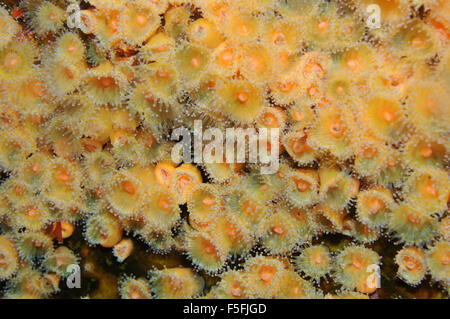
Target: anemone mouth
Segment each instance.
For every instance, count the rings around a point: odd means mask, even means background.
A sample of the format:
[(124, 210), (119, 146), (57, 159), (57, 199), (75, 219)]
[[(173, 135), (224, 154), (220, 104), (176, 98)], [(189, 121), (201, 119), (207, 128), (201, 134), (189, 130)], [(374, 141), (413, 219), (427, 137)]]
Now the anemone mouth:
[(239, 283), (234, 283), (230, 288), (230, 294), (234, 297), (241, 297), (242, 293), (243, 293), (243, 289), (240, 285)]
[(293, 181), (295, 182), (298, 191), (303, 192), (310, 190), (312, 184), (307, 181), (302, 179), (297, 179)]
[(317, 29), (318, 33), (323, 35), (323, 34), (327, 33), (330, 27), (329, 23), (330, 22), (326, 19), (323, 20), (318, 22), (317, 25)]
[(330, 124), (329, 129), (328, 129), (332, 137), (337, 138), (343, 137), (342, 136), (345, 130), (345, 127), (342, 122), (335, 122)]
[(261, 266), (259, 270), (258, 271), (258, 275), (261, 281), (262, 280), (264, 282), (269, 283), (271, 282), (273, 277), (277, 270), (272, 267), (268, 266)]
[(375, 197), (374, 197), (369, 200), (368, 209), (369, 207), (369, 214), (371, 215), (375, 215), (386, 208), (385, 202), (379, 198)]
[(112, 88), (116, 88), (117, 86), (115, 79), (112, 77), (102, 77), (98, 79), (97, 82), (98, 87), (102, 88), (103, 89)]
[(5, 55), (3, 63), (6, 68), (10, 70), (13, 70), (19, 67), (21, 63), (22, 59), (21, 56), (13, 52), (10, 52)]
[(271, 227), (272, 232), (278, 236), (283, 236), (286, 232), (282, 225), (275, 225)]

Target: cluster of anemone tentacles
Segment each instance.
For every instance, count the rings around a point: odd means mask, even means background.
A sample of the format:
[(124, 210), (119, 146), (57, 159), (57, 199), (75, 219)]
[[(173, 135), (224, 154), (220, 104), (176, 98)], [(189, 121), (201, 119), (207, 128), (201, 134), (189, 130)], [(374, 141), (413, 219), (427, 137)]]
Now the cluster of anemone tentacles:
[[(4, 298), (36, 298), (56, 296), (71, 265), (83, 263), (76, 252), (63, 245), (76, 228), (82, 228), (84, 239), (91, 245), (110, 248), (120, 264), (132, 254), (135, 241), (144, 241), (153, 254), (174, 252), (186, 256), (192, 267), (153, 269), (146, 278), (136, 278), (131, 274), (118, 279), (122, 298), (347, 298), (366, 298), (378, 289), (369, 269), (382, 266), (382, 251), (376, 252), (371, 245), (381, 237), (388, 237), (396, 248), (397, 277), (410, 286), (417, 286), (427, 276), (445, 292), (450, 286), (450, 257), (448, 204), (450, 188), (448, 165), (450, 98), (450, 0), (190, 0), (23, 0), (18, 3), (7, 1), (0, 8), (0, 166), (4, 175), (0, 187), (0, 280), (5, 284)], [(192, 129), (195, 120), (201, 120), (204, 127), (280, 128), (280, 168), (275, 174), (261, 175), (257, 164), (209, 163), (173, 163), (171, 130), (182, 125)], [(366, 10), (371, 3), (380, 6), (380, 26), (374, 29), (367, 21), (373, 17)], [(331, 233), (352, 243), (333, 247), (326, 239)], [(205, 273), (219, 279), (216, 285), (207, 288), (202, 277)], [(335, 283), (337, 290), (323, 291), (319, 288), (324, 279)], [(83, 28), (69, 28), (79, 15)], [(78, 5), (80, 12), (67, 12), (68, 5)]]

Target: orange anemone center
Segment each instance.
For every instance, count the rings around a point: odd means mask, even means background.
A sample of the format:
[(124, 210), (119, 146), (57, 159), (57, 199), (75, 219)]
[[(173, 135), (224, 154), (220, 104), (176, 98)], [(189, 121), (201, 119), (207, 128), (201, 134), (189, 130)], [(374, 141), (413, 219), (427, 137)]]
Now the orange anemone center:
[(197, 56), (193, 57), (191, 60), (191, 64), (196, 68), (200, 66), (201, 64), (200, 58)]
[(280, 225), (275, 225), (271, 227), (272, 231), (276, 234), (279, 235), (283, 235), (285, 233), (285, 229)]
[(99, 79), (98, 82), (99, 83), (101, 87), (106, 88), (112, 87), (115, 83), (115, 82), (114, 78), (110, 77), (103, 77)]
[(340, 122), (333, 122), (329, 127), (329, 131), (332, 136), (337, 138), (342, 136), (342, 135), (344, 131), (344, 127), (342, 123)]
[(135, 20), (137, 25), (141, 27), (145, 26), (146, 25), (148, 21), (148, 17), (146, 15), (142, 14), (137, 14)]
[(271, 268), (273, 267), (266, 266), (262, 266), (259, 271), (258, 273), (261, 280), (265, 282), (270, 282), (272, 279), (275, 273), (275, 269)]
[(171, 204), (170, 199), (164, 196), (161, 196), (158, 200), (158, 204), (157, 202), (158, 207), (164, 210), (168, 210), (170, 208)]
[(20, 56), (18, 54), (11, 52), (7, 54), (6, 53), (4, 60), (4, 66), (9, 69), (13, 69), (17, 67), (20, 64), (21, 60)]
[(250, 96), (251, 95), (247, 92), (245, 91), (241, 91), (237, 93), (236, 97), (237, 101), (243, 104), (247, 102), (249, 100)]
[(431, 157), (433, 153), (433, 149), (429, 146), (425, 145), (426, 146), (421, 147), (419, 151), (419, 152), (423, 158), (429, 158)]
[(370, 202), (369, 203), (369, 213), (370, 215), (374, 215), (376, 214), (385, 208), (385, 202), (378, 198), (372, 198)]
[(360, 269), (363, 267), (363, 261), (361, 257), (359, 256), (353, 256), (352, 259), (352, 264), (355, 268)]
[(407, 256), (406, 256), (403, 261), (406, 268), (411, 271), (412, 270), (419, 268), (419, 264), (417, 260), (414, 258)]
[(321, 34), (323, 34), (328, 31), (329, 27), (329, 24), (327, 20), (326, 20), (319, 22), (317, 25), (318, 32)]
[(122, 189), (127, 193), (131, 195), (134, 195), (136, 192), (136, 188), (134, 184), (130, 181), (128, 180), (124, 180), (126, 181), (122, 181)]
[(303, 192), (308, 191), (310, 189), (311, 185), (312, 184), (307, 181), (302, 179), (297, 179), (299, 180), (295, 180), (296, 186), (298, 190), (298, 191)]
[(210, 196), (206, 196), (202, 201), (203, 205), (210, 207), (211, 206), (215, 204), (214, 198)]
[(238, 283), (234, 283), (230, 288), (230, 292), (233, 297), (240, 297), (242, 292), (242, 289)]
[(394, 121), (395, 117), (395, 113), (392, 110), (386, 109), (382, 111), (382, 116), (385, 121), (390, 123), (390, 122)]

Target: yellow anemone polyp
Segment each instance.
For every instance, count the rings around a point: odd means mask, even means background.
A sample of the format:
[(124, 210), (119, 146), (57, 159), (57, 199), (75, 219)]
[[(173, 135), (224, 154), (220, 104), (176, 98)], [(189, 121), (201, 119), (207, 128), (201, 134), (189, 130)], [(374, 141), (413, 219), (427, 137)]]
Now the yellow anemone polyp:
[(432, 277), (436, 280), (443, 281), (448, 280), (450, 273), (450, 246), (449, 242), (444, 240), (440, 240), (431, 247), (426, 251), (426, 259), (429, 270)]
[(279, 107), (265, 107), (263, 111), (259, 117), (256, 124), (260, 127), (273, 128), (280, 128), (281, 131), (284, 127), (285, 127), (287, 119), (284, 109), (283, 109)]
[(188, 32), (188, 27), (190, 19), (191, 12), (189, 6), (179, 6), (173, 7), (166, 11), (164, 15), (165, 23), (164, 27), (165, 33), (175, 39), (179, 39), (186, 36)]
[[(304, 88), (302, 79), (298, 77), (298, 70), (294, 68), (289, 68), (283, 72), (278, 72), (274, 74), (267, 80), (271, 91), (271, 96), (277, 104), (283, 105), (287, 105), (295, 102), (301, 99)], [(279, 61), (272, 61), (274, 69), (278, 68)]]
[(72, 250), (65, 246), (60, 246), (52, 252), (45, 256), (44, 264), (47, 270), (63, 276), (68, 274), (67, 267), (72, 264), (78, 264), (78, 259)]
[(24, 181), (30, 185), (34, 189), (39, 189), (43, 185), (44, 175), (47, 171), (47, 167), (51, 154), (44, 151), (40, 151), (34, 153), (24, 162), (20, 168), (20, 173), (19, 174)]
[(81, 179), (79, 166), (72, 163), (66, 160), (58, 158), (54, 158), (49, 166), (49, 174), (45, 176), (47, 179), (46, 183), (47, 187), (43, 192), (44, 197), (54, 205), (59, 208), (67, 208), (78, 202), (81, 196)]
[(379, 171), (383, 166), (385, 162), (388, 155), (388, 148), (383, 140), (375, 138), (369, 134), (361, 133), (361, 137), (357, 139), (354, 145), (355, 151), (354, 149), (355, 156), (354, 165), (354, 169), (359, 176), (367, 177), (373, 179), (377, 175)]
[(157, 182), (162, 186), (169, 188), (172, 183), (173, 175), (175, 171), (175, 166), (174, 164), (170, 162), (163, 161), (158, 163), (155, 167), (154, 171)]
[(145, 278), (138, 278), (136, 279), (132, 277), (124, 276), (121, 280), (120, 285), (119, 292), (121, 299), (152, 299), (150, 284)]
[(311, 283), (304, 279), (299, 276), (295, 271), (291, 270), (287, 270), (283, 276), (283, 281), (282, 288), (279, 292), (276, 297), (283, 299), (312, 299), (321, 295), (316, 292), (314, 287)]
[(158, 115), (163, 114), (170, 119), (173, 115), (164, 107), (166, 103), (169, 104), (176, 105), (176, 100), (172, 92), (178, 90), (176, 86), (180, 77), (179, 73), (175, 66), (164, 61), (162, 62), (157, 62), (142, 66), (142, 72), (148, 72), (149, 78), (145, 83), (146, 87), (144, 93), (146, 101), (152, 106), (152, 110)]
[(23, 164), (25, 159), (36, 149), (36, 142), (34, 138), (32, 138), (33, 132), (27, 129), (23, 128), (18, 129), (1, 131), (0, 134), (0, 166), (7, 170), (11, 170), (19, 167)]
[(394, 143), (400, 141), (406, 137), (406, 124), (404, 112), (401, 107), (400, 102), (396, 100), (394, 96), (386, 96), (378, 95), (380, 96), (375, 96), (369, 99), (363, 110), (363, 114), (364, 120), (376, 136), (389, 142)]
[(236, 205), (232, 205), (232, 208), (236, 209), (240, 217), (249, 223), (253, 230), (257, 230), (263, 221), (264, 217), (268, 212), (268, 208), (260, 202), (255, 200), (250, 194), (239, 194)]
[(26, 78), (33, 67), (34, 62), (37, 56), (36, 49), (33, 42), (23, 39), (13, 39), (7, 46), (0, 50), (0, 79), (7, 81), (15, 81)]
[(47, 235), (41, 231), (36, 231), (32, 232), (28, 231), (17, 235), (16, 240), (18, 251), (21, 258), (25, 260), (30, 261), (36, 258), (42, 258), (47, 254), (53, 251), (54, 245), (51, 236)]
[(223, 76), (232, 76), (237, 72), (238, 68), (238, 63), (240, 59), (241, 53), (238, 49), (239, 48), (228, 41), (224, 41), (215, 48), (212, 53), (212, 61), (214, 62), (211, 66), (213, 72)]
[(388, 215), (394, 203), (394, 200), (391, 192), (388, 188), (380, 187), (375, 187), (359, 192), (357, 200), (357, 210), (356, 210), (358, 219), (364, 224), (370, 227), (380, 227), (386, 224), (388, 219)]
[(197, 297), (203, 290), (205, 283), (202, 277), (197, 274), (190, 268), (178, 267), (180, 268), (168, 268), (151, 272), (151, 276), (150, 280), (151, 284), (151, 289), (156, 298), (161, 299), (189, 299)]
[[(352, 289), (356, 289), (360, 292), (365, 293), (370, 293), (376, 290), (377, 285), (371, 285), (373, 284), (370, 280), (370, 276), (374, 274), (377, 275), (376, 271), (373, 267), (379, 266), (380, 260), (380, 256), (374, 251), (368, 248), (361, 246), (348, 246), (340, 252), (336, 259), (337, 270), (335, 277), (345, 288)], [(372, 267), (372, 269), (368, 267)]]
[(2, 280), (7, 279), (14, 275), (18, 269), (19, 263), (18, 251), (13, 240), (5, 235), (0, 235), (0, 277)]
[(44, 63), (44, 70), (46, 70), (47, 79), (48, 83), (53, 84), (48, 86), (51, 93), (55, 96), (60, 99), (64, 99), (67, 95), (75, 91), (79, 86), (81, 82), (81, 72), (84, 68), (84, 66), (78, 67), (71, 63), (66, 62), (62, 60), (54, 60), (50, 59)]
[(9, 13), (4, 7), (0, 7), (0, 49), (3, 49), (12, 39), (19, 31), (19, 24), (15, 21), (14, 20)]
[(196, 266), (212, 274), (216, 273), (223, 268), (230, 252), (230, 244), (226, 241), (223, 240), (223, 234), (213, 234), (192, 230), (187, 233), (186, 241), (184, 245), (189, 257)]
[(415, 168), (419, 168), (423, 166), (430, 166), (436, 168), (443, 168), (445, 165), (447, 151), (446, 147), (443, 143), (439, 143), (433, 140), (428, 139), (420, 135), (415, 135), (405, 144), (405, 148), (403, 153), (403, 159), (407, 164), (409, 166)]
[(119, 40), (121, 21), (120, 17), (121, 15), (119, 10), (112, 8), (102, 9), (96, 8), (92, 14), (92, 18), (89, 13), (86, 16), (92, 19), (92, 31), (96, 36), (100, 42), (104, 46), (109, 48), (110, 47)]
[(111, 214), (105, 211), (103, 211), (97, 214), (92, 215), (86, 220), (85, 237), (88, 242), (93, 245), (97, 245), (98, 244), (104, 247), (109, 248), (114, 247), (122, 238), (123, 230), (118, 218)]
[(300, 72), (301, 76), (300, 78), (302, 86), (302, 90), (304, 90), (309, 97), (319, 96), (320, 91), (321, 82), (326, 76), (330, 58), (329, 56), (319, 52), (308, 52), (300, 58), (295, 67), (297, 72)]
[(260, 20), (256, 17), (246, 12), (239, 13), (231, 12), (225, 16), (225, 23), (223, 27), (223, 31), (226, 37), (230, 39), (232, 42), (241, 43), (246, 43), (254, 41), (258, 36), (260, 34), (261, 30)]
[(190, 40), (199, 44), (206, 46), (211, 49), (215, 48), (222, 42), (223, 38), (219, 31), (213, 22), (205, 18), (200, 18), (191, 23), (190, 23), (188, 31), (188, 36)]
[(199, 226), (202, 226), (202, 221), (204, 218), (209, 219), (214, 219), (220, 212), (222, 205), (222, 200), (219, 193), (218, 189), (214, 186), (206, 183), (202, 183), (190, 189), (187, 201), (188, 210), (190, 214), (189, 219), (191, 226), (193, 223)]
[(155, 231), (168, 231), (178, 223), (181, 217), (181, 211), (172, 193), (166, 188), (160, 186), (156, 186), (149, 189), (143, 201), (142, 207), (139, 210), (139, 215), (141, 216), (148, 227)]
[(126, 3), (125, 9), (121, 12), (120, 19), (121, 28), (120, 32), (122, 37), (126, 39), (126, 41), (134, 45), (140, 45), (155, 33), (160, 24), (160, 18), (151, 2), (140, 0)]
[(63, 26), (66, 20), (68, 15), (66, 11), (52, 3), (48, 1), (44, 1), (39, 4), (31, 18), (34, 30), (38, 35), (43, 36), (49, 33), (55, 33), (59, 31)]
[(267, 182), (264, 178), (257, 170), (258, 169), (253, 169), (247, 177), (248, 178), (243, 178), (239, 180), (241, 184), (242, 189), (246, 192), (250, 192), (255, 199), (256, 200), (264, 203), (268, 203), (276, 197), (274, 186)]
[(313, 204), (318, 201), (319, 176), (316, 170), (308, 169), (298, 169), (291, 171), (287, 178), (287, 185), (286, 196), (287, 200), (297, 207), (300, 208)]
[(113, 131), (111, 117), (111, 109), (106, 106), (98, 106), (91, 104), (87, 104), (86, 101), (77, 111), (81, 112), (74, 117), (79, 121), (80, 125), (71, 128), (75, 128), (78, 134), (88, 136), (93, 139), (103, 144), (107, 142), (110, 138)]
[(411, 174), (405, 183), (405, 193), (411, 197), (411, 201), (417, 206), (429, 213), (439, 213), (445, 211), (447, 208), (447, 204), (450, 193), (450, 180), (446, 172), (440, 169), (423, 167), (423, 168), (418, 169)]
[(399, 267), (397, 273), (400, 278), (407, 283), (412, 285), (416, 285), (420, 283), (425, 276), (427, 269), (425, 258), (425, 254), (423, 250), (419, 248), (412, 246), (408, 246), (410, 247), (405, 247), (398, 252), (395, 258), (395, 262)]
[(83, 61), (85, 59), (85, 55), (86, 51), (83, 43), (80, 37), (76, 33), (68, 32), (58, 38), (56, 45), (56, 54), (55, 59), (76, 65), (80, 65)]
[(222, 28), (226, 18), (232, 9), (231, 3), (226, 0), (201, 0), (198, 4), (204, 13), (205, 17), (209, 19), (218, 26)]
[(310, 164), (316, 161), (317, 156), (317, 152), (307, 144), (308, 135), (302, 131), (291, 131), (286, 134), (283, 138), (283, 143), (284, 147), (291, 157), (294, 160), (300, 164)]
[(359, 75), (363, 74), (369, 70), (371, 66), (375, 66), (376, 62), (375, 58), (376, 56), (376, 52), (373, 48), (366, 44), (361, 44), (357, 46), (341, 53), (337, 56), (337, 60), (339, 64), (339, 68), (352, 75)]
[(237, 214), (231, 211), (227, 210), (226, 213), (213, 220), (216, 224), (213, 224), (213, 226), (209, 231), (212, 233), (217, 232), (221, 234), (225, 240), (229, 243), (230, 247), (230, 253), (234, 255), (244, 255), (248, 253), (252, 247), (254, 243), (255, 239), (251, 230), (250, 226), (247, 221)]
[(262, 256), (255, 256), (247, 259), (244, 265), (248, 280), (245, 284), (246, 289), (253, 298), (274, 298), (282, 288), (283, 280), (283, 276), (286, 271), (283, 263), (275, 258)]
[(42, 79), (39, 73), (44, 70), (40, 69), (32, 72), (29, 77), (15, 83), (8, 85), (7, 93), (5, 97), (11, 105), (23, 115), (40, 118), (38, 117), (46, 118), (54, 111), (55, 107), (51, 102), (51, 97), (47, 88), (47, 84)]
[(300, 23), (293, 19), (281, 19), (278, 17), (271, 17), (267, 19), (266, 23), (263, 23), (262, 40), (265, 43), (275, 52), (280, 51), (291, 53), (296, 51), (300, 45), (301, 39), (301, 31), (299, 32), (302, 28)]
[(437, 222), (432, 215), (406, 202), (393, 207), (389, 219), (388, 226), (390, 230), (394, 232), (396, 237), (402, 242), (409, 244), (419, 245), (431, 241), (437, 233)]
[(326, 91), (332, 100), (337, 104), (341, 105), (347, 103), (352, 100), (352, 95), (354, 92), (355, 80), (350, 73), (346, 71), (341, 68), (334, 69), (330, 70), (326, 80)]
[(123, 239), (113, 247), (113, 253), (119, 262), (122, 262), (130, 256), (133, 250), (134, 246), (133, 242), (130, 238), (126, 238), (124, 239)]
[(188, 88), (197, 87), (199, 83), (208, 68), (211, 59), (209, 50), (203, 46), (189, 43), (187, 42), (183, 44), (178, 46), (175, 51), (175, 58), (177, 62), (177, 72), (179, 73), (181, 84)]
[(83, 163), (82, 162), (83, 172), (86, 177), (93, 186), (101, 186), (105, 182), (111, 177), (112, 177), (117, 165), (116, 165), (114, 157), (110, 153), (102, 151), (94, 152), (85, 155), (85, 159)]
[(443, 49), (440, 48), (441, 45), (437, 37), (437, 34), (432, 31), (431, 27), (420, 20), (412, 20), (402, 27), (392, 39), (392, 45), (400, 56), (404, 56), (415, 61), (430, 58)]
[(246, 273), (242, 271), (228, 270), (221, 275), (221, 278), (217, 286), (214, 290), (214, 296), (218, 298), (237, 299), (245, 299), (249, 298), (248, 292), (246, 290), (243, 283), (246, 281)]
[(262, 245), (272, 254), (276, 255), (279, 254), (286, 254), (293, 250), (300, 241), (300, 229), (298, 226), (299, 223), (297, 219), (286, 211), (281, 210), (281, 211), (267, 217), (263, 223), (263, 234), (261, 238)]
[(333, 259), (331, 254), (328, 248), (324, 245), (312, 245), (302, 250), (301, 255), (296, 258), (296, 265), (297, 269), (305, 273), (305, 274), (313, 279), (317, 280), (325, 276), (332, 270), (333, 266)]
[(149, 39), (145, 45), (140, 48), (139, 54), (140, 58), (147, 62), (157, 61), (161, 62), (162, 61), (167, 61), (171, 57), (174, 50), (175, 44), (175, 40), (161, 32), (158, 32)]
[(224, 113), (234, 120), (238, 122), (248, 123), (254, 121), (262, 113), (264, 104), (262, 93), (259, 88), (244, 80), (238, 80), (225, 83), (217, 92), (218, 96), (220, 99), (221, 107)]
[(188, 163), (184, 163), (175, 169), (173, 173), (172, 181), (170, 187), (171, 190), (175, 196), (178, 203), (181, 204), (186, 204), (190, 190), (194, 187), (198, 185), (202, 182), (202, 177), (199, 169), (195, 165)]
[(102, 105), (109, 104), (113, 106), (120, 106), (124, 98), (124, 90), (127, 84), (127, 78), (119, 69), (108, 62), (106, 62), (95, 68), (88, 71), (82, 78), (83, 88), (84, 92), (91, 100), (91, 102), (97, 105)]
[(319, 196), (324, 203), (332, 209), (341, 209), (346, 206), (349, 200), (357, 195), (359, 190), (359, 181), (351, 177), (344, 172), (334, 167), (324, 166), (319, 169), (320, 186), (319, 191)]
[(410, 106), (407, 110), (409, 117), (414, 125), (423, 135), (428, 136), (439, 142), (448, 136), (448, 124), (445, 119), (449, 117), (449, 109), (447, 105), (449, 98), (448, 90), (444, 89), (444, 84), (438, 81), (427, 81), (419, 82), (419, 81), (410, 87)]
[(253, 83), (258, 84), (262, 84), (267, 82), (272, 76), (274, 71), (273, 68), (273, 64), (270, 51), (266, 47), (262, 45), (257, 44), (255, 45), (248, 45), (241, 53), (241, 57), (239, 61), (239, 72), (243, 74), (245, 78)]
[(131, 174), (125, 170), (121, 170), (114, 174), (105, 186), (105, 196), (114, 211), (122, 218), (131, 218), (135, 216), (142, 204), (140, 200), (144, 191), (143, 186), (139, 180)]
[(341, 108), (335, 107), (329, 107), (325, 105), (318, 110), (317, 116), (313, 123), (311, 128), (308, 132), (308, 143), (312, 148), (329, 152), (340, 160), (343, 160), (350, 157), (352, 154), (349, 149), (353, 132), (348, 118), (349, 114), (342, 113)]
[(34, 231), (42, 229), (48, 224), (51, 218), (49, 209), (41, 202), (36, 202), (32, 203), (30, 202), (26, 202), (16, 208), (13, 223), (18, 229), (24, 226), (27, 230)]

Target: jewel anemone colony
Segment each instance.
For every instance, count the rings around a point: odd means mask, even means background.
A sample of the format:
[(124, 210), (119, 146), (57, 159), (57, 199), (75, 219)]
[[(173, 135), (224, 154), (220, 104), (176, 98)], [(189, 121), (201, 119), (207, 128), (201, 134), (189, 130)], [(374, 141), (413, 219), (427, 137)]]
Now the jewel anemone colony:
[[(149, 266), (143, 276), (125, 272), (113, 278), (121, 298), (367, 298), (376, 291), (368, 269), (381, 268), (381, 290), (390, 280), (413, 291), (426, 282), (446, 297), (450, 284), (449, 182), (448, 165), (450, 102), (450, 0), (344, 0), (340, 1), (272, 0), (88, 0), (24, 0), (3, 2), (0, 11), (0, 163), (3, 174), (0, 193), (0, 293), (5, 298), (54, 298), (65, 287), (68, 265), (81, 264), (83, 274), (96, 268), (85, 260), (84, 248), (93, 253), (107, 249), (115, 256), (114, 263), (126, 263), (136, 252), (136, 244), (145, 245), (150, 259), (166, 253), (185, 257), (184, 267)], [(174, 163), (171, 159), (170, 131), (182, 125), (193, 129), (194, 120), (201, 120), (204, 127), (280, 128), (280, 169), (271, 175), (260, 175), (258, 164), (214, 163)], [(68, 26), (68, 5), (78, 5), (84, 32)], [(370, 3), (380, 6), (380, 28), (369, 29), (367, 7)], [(386, 268), (386, 251), (394, 251), (391, 270)], [(79, 246), (66, 244), (80, 232)]]

